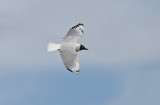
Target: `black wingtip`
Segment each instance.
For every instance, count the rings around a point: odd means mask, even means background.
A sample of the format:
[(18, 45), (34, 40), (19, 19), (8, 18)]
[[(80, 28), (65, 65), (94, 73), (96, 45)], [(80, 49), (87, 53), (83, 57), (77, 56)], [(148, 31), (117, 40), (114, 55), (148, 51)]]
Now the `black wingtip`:
[(79, 74), (80, 70), (78, 70), (74, 73)]
[(73, 72), (71, 69), (67, 68), (67, 70), (70, 70), (68, 71)]
[(85, 25), (81, 23), (77, 24), (80, 25), (84, 26)]
[[(81, 70), (76, 70), (78, 71), (74, 72), (78, 74), (80, 71)], [(67, 70), (70, 70), (68, 71), (73, 72), (71, 69), (67, 68)]]
[(80, 23), (76, 25), (71, 28), (71, 29), (79, 27), (80, 25), (85, 26), (81, 23)]

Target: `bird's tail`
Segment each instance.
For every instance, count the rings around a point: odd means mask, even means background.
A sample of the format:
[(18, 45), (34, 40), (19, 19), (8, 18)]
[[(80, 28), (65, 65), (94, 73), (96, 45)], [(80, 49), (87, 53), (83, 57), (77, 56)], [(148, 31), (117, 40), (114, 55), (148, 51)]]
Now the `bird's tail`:
[(48, 52), (53, 51), (59, 50), (60, 48), (60, 44), (50, 43), (48, 45), (47, 51), (48, 49)]

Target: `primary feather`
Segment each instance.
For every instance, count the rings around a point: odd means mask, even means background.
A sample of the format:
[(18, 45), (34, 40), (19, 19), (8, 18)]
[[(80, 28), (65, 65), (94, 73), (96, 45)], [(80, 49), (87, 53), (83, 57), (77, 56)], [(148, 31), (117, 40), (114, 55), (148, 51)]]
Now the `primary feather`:
[(83, 26), (85, 26), (81, 23), (78, 24), (70, 29), (67, 34), (63, 39), (63, 42), (77, 42), (77, 40), (78, 40), (82, 37), (83, 33)]

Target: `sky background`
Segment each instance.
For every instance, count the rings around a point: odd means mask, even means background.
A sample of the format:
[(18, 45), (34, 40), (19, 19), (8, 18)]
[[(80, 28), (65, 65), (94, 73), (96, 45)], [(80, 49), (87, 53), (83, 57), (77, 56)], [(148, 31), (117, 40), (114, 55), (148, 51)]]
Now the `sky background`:
[[(160, 13), (159, 0), (99, 0), (101, 1), (85, 0), (0, 0), (0, 105), (160, 105), (160, 40)], [(80, 59), (80, 74), (75, 74), (67, 71), (64, 67), (58, 52), (47, 53), (47, 44), (50, 42), (61, 43), (62, 39), (70, 28), (79, 23), (84, 23), (84, 35), (79, 42), (89, 49), (88, 51), (77, 52)]]

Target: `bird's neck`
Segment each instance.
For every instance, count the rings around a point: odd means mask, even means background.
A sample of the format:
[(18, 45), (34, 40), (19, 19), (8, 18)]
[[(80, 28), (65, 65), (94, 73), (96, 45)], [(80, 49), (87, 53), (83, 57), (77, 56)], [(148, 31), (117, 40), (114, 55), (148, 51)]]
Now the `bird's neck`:
[(76, 44), (76, 52), (80, 51), (80, 44)]

